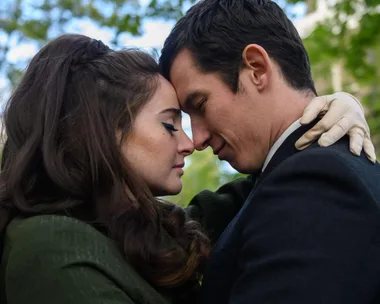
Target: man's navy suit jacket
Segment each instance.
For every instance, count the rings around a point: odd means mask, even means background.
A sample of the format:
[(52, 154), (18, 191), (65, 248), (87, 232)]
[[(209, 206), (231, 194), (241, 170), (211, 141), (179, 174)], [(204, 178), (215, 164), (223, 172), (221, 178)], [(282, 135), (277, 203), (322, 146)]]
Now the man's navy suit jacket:
[(223, 233), (217, 243), (205, 271), (201, 291), (201, 304), (267, 304), (271, 303), (304, 304), (349, 304), (380, 303), (380, 165), (370, 163), (365, 156), (354, 156), (349, 150), (347, 137), (341, 140), (333, 146), (326, 148), (314, 144), (304, 151), (297, 151), (294, 147), (296, 140), (307, 130), (307, 126), (298, 129), (289, 136), (277, 151), (260, 177), (242, 208)]

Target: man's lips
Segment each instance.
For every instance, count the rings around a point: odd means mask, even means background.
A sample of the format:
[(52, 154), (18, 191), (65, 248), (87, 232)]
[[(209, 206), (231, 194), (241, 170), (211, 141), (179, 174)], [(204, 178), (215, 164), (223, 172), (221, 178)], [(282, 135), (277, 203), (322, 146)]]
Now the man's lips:
[(218, 148), (214, 150), (213, 149), (213, 154), (216, 155), (218, 155), (220, 151), (224, 148), (225, 144), (224, 144)]

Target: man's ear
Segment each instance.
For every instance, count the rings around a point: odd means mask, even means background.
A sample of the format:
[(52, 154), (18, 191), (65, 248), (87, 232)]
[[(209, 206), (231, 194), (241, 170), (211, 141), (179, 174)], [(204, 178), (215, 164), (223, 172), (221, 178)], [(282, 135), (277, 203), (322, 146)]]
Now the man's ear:
[(256, 44), (249, 44), (244, 48), (242, 55), (242, 59), (244, 68), (248, 69), (250, 74), (250, 78), (252, 82), (257, 88), (261, 92), (266, 86), (267, 88), (272, 72), (272, 66), (271, 61), (268, 54), (265, 49), (260, 46)]

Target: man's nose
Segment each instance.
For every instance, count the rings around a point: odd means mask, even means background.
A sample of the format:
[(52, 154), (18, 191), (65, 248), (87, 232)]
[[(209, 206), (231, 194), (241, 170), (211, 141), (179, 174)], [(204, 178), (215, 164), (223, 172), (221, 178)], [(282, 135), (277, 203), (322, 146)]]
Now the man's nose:
[(196, 123), (192, 123), (192, 134), (194, 145), (196, 150), (201, 151), (205, 149), (209, 146), (209, 141), (211, 137), (211, 133), (209, 132), (207, 128), (204, 124)]

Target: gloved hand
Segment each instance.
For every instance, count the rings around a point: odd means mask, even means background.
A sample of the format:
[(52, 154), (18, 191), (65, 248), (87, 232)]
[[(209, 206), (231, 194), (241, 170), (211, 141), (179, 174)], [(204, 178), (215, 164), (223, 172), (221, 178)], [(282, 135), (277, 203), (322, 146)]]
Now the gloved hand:
[(301, 124), (307, 124), (311, 122), (320, 115), (323, 115), (322, 119), (312, 128), (301, 137), (296, 143), (296, 148), (302, 150), (306, 148), (313, 142), (318, 139), (318, 144), (324, 147), (331, 145), (336, 142), (346, 134), (350, 136), (350, 150), (354, 155), (359, 155), (363, 149), (369, 161), (374, 163), (376, 159), (375, 149), (370, 138), (370, 131), (364, 115), (364, 110), (359, 101), (353, 96), (344, 92), (339, 92), (331, 95), (327, 95), (314, 98), (306, 108), (301, 119)]

